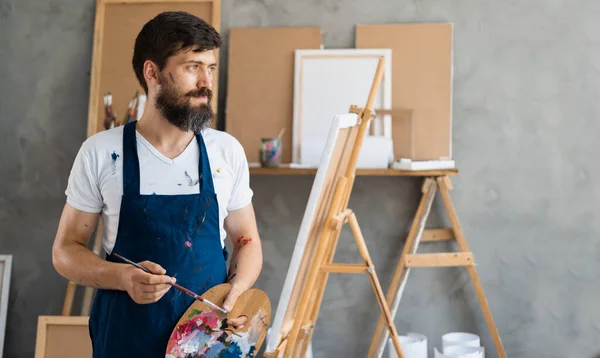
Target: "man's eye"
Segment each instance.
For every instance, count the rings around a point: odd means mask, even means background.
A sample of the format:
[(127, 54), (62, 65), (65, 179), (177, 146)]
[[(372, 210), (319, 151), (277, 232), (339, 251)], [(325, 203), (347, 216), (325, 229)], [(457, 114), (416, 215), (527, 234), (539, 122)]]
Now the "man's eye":
[(187, 68), (192, 71), (197, 71), (198, 69), (198, 65), (192, 65)]

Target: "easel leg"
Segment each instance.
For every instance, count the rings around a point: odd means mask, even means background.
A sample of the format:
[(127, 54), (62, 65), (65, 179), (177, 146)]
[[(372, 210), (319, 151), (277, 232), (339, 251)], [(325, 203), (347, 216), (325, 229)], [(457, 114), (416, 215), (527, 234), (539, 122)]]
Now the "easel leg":
[(69, 281), (67, 285), (66, 293), (65, 295), (65, 299), (63, 305), (62, 315), (65, 316), (70, 316), (73, 303), (74, 295), (75, 295), (76, 285), (73, 281)]
[[(386, 298), (388, 306), (390, 306), (392, 318), (395, 317), (399, 304), (410, 270), (405, 264), (405, 258), (407, 254), (416, 252), (418, 245), (434, 199), (437, 187), (435, 181), (428, 177), (424, 182), (422, 189), (423, 194), (409, 232), (395, 272), (392, 279)], [(389, 336), (389, 331), (384, 329), (384, 318), (383, 314), (379, 319), (371, 346), (368, 355), (370, 357), (381, 357), (385, 348), (386, 342)]]
[[(329, 272), (320, 272), (317, 281), (317, 288), (315, 294), (314, 304), (311, 310), (309, 322), (316, 322), (329, 276)], [(334, 231), (334, 238), (325, 256), (325, 263), (330, 265), (333, 261), (343, 223), (341, 223)], [(314, 327), (310, 327), (305, 336), (301, 346), (299, 358), (304, 358), (313, 335)], [(351, 190), (355, 179), (355, 175), (353, 175), (349, 178), (348, 182), (342, 203), (348, 203)]]
[[(499, 357), (506, 358), (506, 354), (503, 347), (499, 333), (496, 326), (489, 306), (486, 298), (477, 272), (474, 265), (465, 267), (469, 274), (477, 297), (485, 319), (491, 336), (493, 340)], [(454, 232), (455, 238), (459, 247), (461, 252), (470, 252), (462, 230), (449, 193), (449, 187), (451, 190), (451, 185), (449, 177), (446, 176), (437, 178), (441, 196)]]
[[(311, 304), (314, 289), (317, 284), (321, 267), (325, 260), (326, 255), (329, 251), (330, 242), (333, 229), (330, 227), (325, 229), (319, 239), (319, 243), (315, 255), (314, 262), (310, 268), (305, 282), (305, 286), (300, 299), (296, 316), (288, 337), (285, 354), (286, 357), (295, 357), (298, 353), (296, 348), (303, 322), (307, 322), (307, 319), (314, 308)], [(342, 200), (347, 190), (348, 180), (346, 177), (342, 177), (337, 184), (326, 223), (328, 224), (332, 222), (333, 216), (338, 214), (342, 205)]]
[(349, 223), (358, 247), (358, 249), (364, 261), (368, 268), (369, 277), (376, 297), (381, 310), (385, 318), (388, 330), (392, 336), (392, 341), (396, 350), (398, 358), (404, 358), (404, 356), (400, 343), (397, 331), (387, 303), (384, 298), (384, 294), (372, 262), (356, 217), (353, 212), (349, 217)]
[[(310, 309), (309, 323), (313, 324), (317, 321), (318, 315), (329, 276), (329, 272), (320, 272), (318, 275), (313, 303), (313, 305)], [(308, 349), (309, 344), (312, 338), (314, 330), (314, 326), (306, 329), (306, 335), (304, 335), (298, 358), (304, 358)], [(336, 229), (334, 233), (334, 242), (331, 243), (325, 256), (325, 263), (328, 264), (332, 263), (339, 238), (340, 229)]]

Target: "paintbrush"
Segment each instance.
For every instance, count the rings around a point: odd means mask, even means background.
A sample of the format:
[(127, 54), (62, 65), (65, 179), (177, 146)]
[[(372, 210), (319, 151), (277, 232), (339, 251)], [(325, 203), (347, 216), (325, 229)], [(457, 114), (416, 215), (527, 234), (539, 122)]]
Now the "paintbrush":
[[(197, 300), (206, 304), (220, 311), (225, 314), (227, 314), (226, 310), (220, 307), (198, 295), (192, 291), (177, 284), (173, 283), (168, 283), (173, 287)], [(150, 270), (116, 253), (112, 253), (112, 254), (125, 262), (130, 264), (145, 271), (145, 272), (153, 274)]]

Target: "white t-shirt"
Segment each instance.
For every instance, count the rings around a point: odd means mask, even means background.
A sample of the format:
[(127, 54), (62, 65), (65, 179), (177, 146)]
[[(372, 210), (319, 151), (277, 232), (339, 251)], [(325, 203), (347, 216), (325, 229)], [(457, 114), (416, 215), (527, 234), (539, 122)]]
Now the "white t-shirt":
[[(104, 229), (102, 241), (105, 252), (111, 253), (114, 246), (118, 229), (120, 207), (123, 191), (123, 126), (100, 132), (88, 138), (82, 145), (76, 157), (70, 174), (66, 191), (67, 201), (71, 206), (82, 211), (102, 214)], [(250, 204), (253, 194), (249, 184), (249, 174), (248, 165), (244, 150), (237, 139), (225, 132), (207, 128), (202, 133), (207, 150), (219, 207), (220, 236), (223, 248), (226, 235), (223, 224), (229, 211), (240, 209)], [(140, 165), (140, 194), (147, 195), (155, 193), (161, 195), (190, 194), (199, 192), (199, 144), (195, 137), (178, 157), (170, 159), (163, 155), (136, 131), (138, 156)]]

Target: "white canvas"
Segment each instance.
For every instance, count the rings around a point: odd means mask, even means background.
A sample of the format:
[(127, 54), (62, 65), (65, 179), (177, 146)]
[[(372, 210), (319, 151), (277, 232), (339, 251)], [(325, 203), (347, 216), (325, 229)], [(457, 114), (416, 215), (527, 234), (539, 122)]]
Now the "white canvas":
[(328, 133), (320, 161), (307, 204), (288, 270), (287, 274), (270, 331), (267, 338), (266, 351), (268, 353), (273, 352), (277, 345), (283, 322), (289, 303), (294, 283), (296, 279), (310, 231), (326, 177), (340, 129), (356, 126), (358, 122), (357, 114), (349, 113), (347, 114), (335, 115), (329, 127)]
[(8, 305), (10, 285), (11, 278), (12, 260), (12, 255), (0, 255), (0, 357), (4, 356), (3, 355), (4, 347), (4, 342), (6, 334), (6, 323), (8, 311)]
[[(351, 105), (361, 105), (369, 94), (380, 56), (385, 58), (384, 74), (373, 106), (375, 110), (390, 110), (392, 105), (391, 88), (391, 49), (321, 49), (319, 50), (296, 50), (295, 57), (293, 136), (293, 162), (301, 165), (317, 167), (324, 149), (332, 119), (336, 114), (348, 112)], [(374, 135), (388, 137), (391, 141), (391, 115), (376, 117), (371, 123)]]

